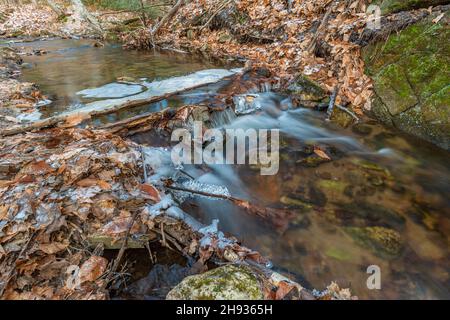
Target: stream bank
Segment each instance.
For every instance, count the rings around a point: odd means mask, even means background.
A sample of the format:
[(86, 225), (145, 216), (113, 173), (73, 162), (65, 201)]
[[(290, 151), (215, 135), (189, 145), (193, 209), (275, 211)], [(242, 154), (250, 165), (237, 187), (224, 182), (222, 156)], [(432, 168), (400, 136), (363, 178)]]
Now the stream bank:
[[(271, 70), (280, 80), (280, 88), (286, 88), (306, 76), (324, 89), (329, 95), (337, 89), (337, 103), (351, 109), (358, 115), (366, 114), (384, 123), (433, 143), (445, 149), (449, 149), (449, 82), (446, 73), (448, 69), (449, 44), (448, 17), (449, 1), (401, 1), (391, 0), (369, 1), (273, 1), (266, 3), (251, 0), (235, 1), (190, 2), (181, 7), (173, 19), (163, 28), (155, 39), (144, 30), (131, 36), (126, 46), (133, 48), (146, 48), (154, 46), (171, 47), (213, 55), (238, 57), (250, 60)], [(375, 17), (368, 12), (369, 6), (375, 6), (380, 9), (381, 17)], [(378, 29), (370, 27), (375, 23), (381, 24)]]
[[(62, 216), (69, 221), (67, 228), (75, 231), (68, 243), (77, 249), (66, 247), (65, 227), (39, 225), (32, 220), (39, 214), (34, 203), (29, 207), (26, 199), (18, 208), (2, 208), (8, 222), (5, 228), (6, 250), (13, 252), (4, 271), (16, 263), (24, 267), (14, 274), (7, 295), (12, 298), (37, 297), (107, 298), (107, 292), (100, 290), (107, 279), (102, 274), (113, 260), (102, 254), (101, 247), (87, 248), (84, 240), (77, 239), (90, 231), (112, 232), (119, 244), (134, 213), (136, 199), (138, 207), (144, 211), (138, 217), (142, 228), (139, 231), (135, 223), (129, 245), (146, 246), (138, 242), (142, 233), (150, 244), (155, 240), (173, 248), (182, 243), (187, 252), (197, 241), (194, 257), (208, 259), (209, 249), (205, 253), (198, 244), (205, 235), (194, 233), (188, 228), (187, 237), (191, 242), (172, 236), (181, 228), (173, 217), (153, 225), (147, 221), (149, 208), (140, 208), (142, 198), (151, 206), (157, 193), (153, 187), (139, 187), (145, 173), (141, 172), (140, 147), (171, 147), (167, 140), (172, 129), (189, 124), (194, 118), (207, 122), (210, 127), (279, 127), (286, 136), (282, 139), (282, 172), (276, 177), (262, 178), (258, 174), (258, 166), (222, 172), (219, 168), (185, 168), (203, 183), (225, 185), (244, 199), (264, 204), (265, 208), (284, 210), (292, 213), (274, 228), (273, 222), (246, 217), (247, 211), (222, 203), (222, 210), (217, 209), (217, 200), (190, 197), (180, 207), (201, 224), (214, 226), (215, 217), (220, 219), (220, 229), (235, 235), (250, 248), (258, 249), (264, 257), (268, 257), (277, 270), (309, 288), (325, 288), (334, 279), (344, 286), (351, 286), (360, 297), (446, 297), (448, 277), (444, 268), (448, 265), (448, 200), (446, 199), (447, 154), (427, 144), (419, 148), (418, 141), (364, 119), (359, 123), (347, 125), (347, 130), (324, 121), (324, 115), (313, 110), (328, 100), (328, 93), (309, 85), (306, 91), (303, 79), (293, 86), (291, 103), (289, 97), (270, 91), (270, 71), (262, 69), (245, 79), (247, 82), (224, 80), (161, 100), (157, 102), (70, 123), (59, 121), (60, 127), (1, 139), (8, 153), (1, 172), (6, 172), (2, 191), (9, 201), (23, 194), (29, 186), (34, 191), (48, 184), (55, 191), (41, 200), (45, 206), (57, 201)], [(365, 288), (365, 266), (372, 263), (381, 264), (389, 283), (383, 292), (370, 292)], [(205, 271), (197, 265), (176, 260), (179, 267), (173, 267), (174, 276), (166, 281), (172, 285), (192, 272)], [(103, 75), (90, 89), (103, 93), (102, 86), (116, 81), (118, 76), (128, 76), (124, 81), (140, 82), (131, 70), (121, 75)], [(72, 174), (73, 165), (60, 166), (59, 157), (71, 163), (94, 155), (94, 161), (80, 166), (94, 171)], [(272, 295), (265, 291), (265, 298), (289, 298), (284, 284), (268, 285), (277, 288)], [(238, 247), (233, 247), (239, 255), (252, 256), (266, 266), (267, 260), (261, 260), (261, 255)], [(64, 288), (54, 286), (62, 279), (76, 282), (80, 276), (83, 279), (81, 289), (64, 282)], [(152, 283), (154, 276), (166, 271), (165, 267), (156, 267), (142, 287)], [(81, 192), (83, 208), (73, 203), (70, 192)], [(27, 269), (27, 254), (17, 250), (24, 242), (34, 263)], [(237, 256), (217, 249), (212, 255), (234, 260)], [(35, 289), (30, 274), (38, 273), (40, 282), (49, 284)], [(132, 153), (131, 172), (120, 164)], [(55, 270), (59, 263), (72, 272), (65, 276)], [(31, 163), (14, 163), (14, 158), (34, 159)], [(51, 137), (63, 137), (66, 130), (70, 137), (56, 143)], [(81, 260), (71, 260), (71, 253), (81, 251)], [(237, 107), (250, 112), (246, 115), (235, 116)], [(30, 56), (51, 62), (55, 56)], [(45, 145), (36, 143), (36, 149), (29, 145), (31, 137)], [(50, 83), (44, 93), (49, 94), (56, 82)], [(98, 213), (91, 203), (102, 202)], [(113, 274), (126, 279), (126, 270)], [(145, 289), (137, 292), (141, 295), (153, 296)], [(97, 50), (102, 55), (109, 51), (108, 47)], [(150, 246), (151, 251), (159, 255), (157, 246)], [(96, 127), (114, 133), (104, 135)], [(69, 129), (77, 124), (88, 129)], [(342, 292), (342, 298), (351, 298), (347, 291)], [(115, 250), (115, 258), (120, 245), (105, 250)], [(63, 101), (61, 107), (75, 107)], [(239, 177), (234, 182), (223, 178)], [(160, 81), (153, 73), (150, 80)], [(111, 168), (119, 167), (112, 177)], [(25, 221), (20, 220), (24, 207)], [(58, 178), (65, 177), (61, 187)], [(42, 243), (37, 250), (32, 244)], [(140, 144), (139, 147), (129, 141), (131, 139)], [(119, 212), (111, 207), (125, 208)], [(349, 269), (354, 278), (349, 281)], [(106, 163), (97, 159), (107, 157)], [(165, 76), (176, 77), (180, 74), (170, 74)], [(39, 161), (44, 160), (52, 169)], [(224, 114), (216, 112), (225, 108)], [(44, 177), (36, 177), (35, 171)]]

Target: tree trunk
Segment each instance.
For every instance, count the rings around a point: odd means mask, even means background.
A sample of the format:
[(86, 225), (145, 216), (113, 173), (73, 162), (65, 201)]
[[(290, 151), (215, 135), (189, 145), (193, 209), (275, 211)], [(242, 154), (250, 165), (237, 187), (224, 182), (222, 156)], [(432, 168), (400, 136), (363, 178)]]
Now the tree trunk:
[(71, 0), (71, 2), (73, 6), (75, 11), (75, 15), (80, 17), (83, 20), (89, 23), (89, 24), (94, 30), (96, 32), (101, 35), (103, 35), (103, 30), (99, 22), (96, 17), (95, 17), (88, 11), (84, 5), (81, 0)]
[(172, 18), (185, 2), (185, 0), (178, 0), (178, 1), (170, 10), (154, 27), (151, 31), (152, 36), (154, 36), (159, 30), (168, 20)]

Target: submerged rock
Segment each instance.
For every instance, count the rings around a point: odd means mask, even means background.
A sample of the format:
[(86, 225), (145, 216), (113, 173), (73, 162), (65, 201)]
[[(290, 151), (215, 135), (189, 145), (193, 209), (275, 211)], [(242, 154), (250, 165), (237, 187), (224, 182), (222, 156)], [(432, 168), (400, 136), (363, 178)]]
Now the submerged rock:
[(316, 83), (309, 79), (305, 76), (301, 75), (295, 81), (289, 85), (288, 90), (289, 93), (295, 96), (302, 101), (320, 101), (328, 97), (326, 92)]
[(345, 228), (346, 232), (359, 244), (373, 251), (374, 253), (383, 257), (388, 257), (397, 256), (400, 252), (402, 248), (401, 237), (399, 233), (395, 230), (383, 227), (376, 226), (374, 227), (364, 227), (366, 228), (351, 227)]
[(249, 268), (244, 266), (227, 265), (212, 270), (202, 274), (187, 277), (166, 295), (168, 300), (259, 300), (263, 299), (263, 294), (261, 285), (254, 274)]
[(372, 132), (372, 127), (371, 127), (368, 125), (360, 123), (358, 123), (354, 125), (353, 124), (352, 128), (351, 128), (354, 133), (365, 136), (368, 135), (370, 135)]
[(445, 149), (450, 149), (450, 88), (448, 74), (450, 67), (450, 30), (448, 23), (450, 17), (448, 12), (437, 24), (433, 22), (431, 17), (412, 25), (398, 33), (390, 36), (387, 41), (381, 41), (364, 48), (363, 53), (367, 72), (373, 79), (375, 93), (371, 111), (375, 117), (386, 124), (394, 126), (406, 132), (434, 143)]
[(337, 108), (334, 108), (330, 118), (331, 121), (335, 123), (344, 128), (346, 128), (351, 125), (354, 121), (354, 118), (347, 113)]
[(330, 162), (330, 160), (316, 155), (312, 155), (310, 156), (309, 156), (297, 161), (297, 163), (305, 167), (317, 167), (322, 164), (325, 163)]

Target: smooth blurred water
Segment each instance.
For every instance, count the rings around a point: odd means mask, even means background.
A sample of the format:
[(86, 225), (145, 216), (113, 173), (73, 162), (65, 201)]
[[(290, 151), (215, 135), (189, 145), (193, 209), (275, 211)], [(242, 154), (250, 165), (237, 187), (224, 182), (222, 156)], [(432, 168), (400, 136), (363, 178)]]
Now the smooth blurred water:
[[(42, 117), (46, 117), (69, 110), (87, 102), (91, 102), (101, 94), (96, 91), (96, 95), (87, 97), (76, 93), (83, 90), (96, 88), (115, 83), (119, 80), (137, 82), (160, 80), (178, 76), (183, 76), (201, 70), (217, 68), (217, 65), (195, 56), (167, 51), (162, 52), (146, 51), (124, 51), (119, 44), (108, 44), (104, 47), (98, 48), (93, 46), (94, 42), (86, 40), (54, 40), (50, 41), (40, 41), (25, 43), (14, 43), (15, 47), (22, 47), (25, 51), (40, 50), (48, 52), (40, 55), (24, 56), (25, 66), (22, 73), (22, 79), (39, 84), (39, 89), (53, 101), (51, 105), (41, 108)], [(117, 96), (119, 92), (105, 88), (102, 93), (111, 92)]]
[[(450, 298), (450, 258), (449, 253), (450, 231), (450, 181), (449, 152), (370, 121), (344, 129), (325, 121), (325, 114), (304, 108), (293, 109), (289, 97), (270, 92), (270, 86), (248, 90), (252, 93), (263, 91), (255, 100), (259, 106), (253, 110), (250, 104), (242, 105), (242, 110), (255, 112), (237, 117), (230, 109), (212, 113), (210, 126), (221, 128), (252, 128), (279, 129), (281, 133), (280, 170), (276, 176), (260, 176), (260, 167), (246, 165), (232, 166), (224, 165), (189, 167), (185, 168), (199, 183), (224, 186), (234, 196), (249, 200), (261, 206), (290, 209), (295, 215), (286, 230), (277, 230), (267, 222), (251, 216), (228, 202), (196, 197), (185, 202), (184, 209), (208, 225), (215, 219), (220, 219), (219, 227), (241, 239), (244, 244), (261, 252), (272, 260), (276, 268), (295, 277), (307, 287), (323, 289), (332, 281), (337, 281), (342, 287), (350, 287), (353, 293), (362, 298), (419, 299)], [(145, 78), (149, 81), (183, 75), (205, 69), (221, 67), (198, 57), (167, 53), (123, 51), (118, 45), (95, 49), (90, 42), (65, 40), (25, 44), (30, 47), (50, 50), (46, 55), (25, 57), (25, 61), (31, 65), (23, 71), (23, 79), (38, 83), (42, 91), (56, 102), (41, 109), (46, 116), (67, 110), (70, 105), (87, 102), (75, 94), (81, 90), (99, 87), (116, 81), (118, 77)], [(97, 118), (94, 123), (101, 124), (152, 111), (189, 104), (205, 103), (213, 105), (229, 82), (222, 81), (152, 104)], [(381, 266), (382, 290), (368, 290), (366, 268), (371, 265)], [(328, 162), (317, 160), (314, 147), (323, 149), (333, 160)], [(154, 132), (140, 137), (138, 141), (150, 145), (157, 140)]]

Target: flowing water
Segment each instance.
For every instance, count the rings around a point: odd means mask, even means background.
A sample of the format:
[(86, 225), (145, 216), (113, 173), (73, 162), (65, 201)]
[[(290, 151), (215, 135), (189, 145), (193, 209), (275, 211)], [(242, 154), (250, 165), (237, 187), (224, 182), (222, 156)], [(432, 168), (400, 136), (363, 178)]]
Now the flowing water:
[[(226, 186), (232, 195), (269, 207), (290, 209), (295, 215), (286, 228), (278, 229), (267, 222), (250, 216), (230, 203), (199, 197), (185, 201), (183, 208), (207, 225), (214, 219), (219, 219), (221, 229), (238, 237), (245, 245), (258, 250), (273, 261), (274, 268), (291, 275), (309, 288), (324, 289), (332, 280), (350, 289), (361, 298), (450, 298), (450, 210), (449, 190), (450, 178), (449, 153), (431, 145), (369, 121), (344, 129), (325, 121), (325, 114), (304, 108), (292, 109), (289, 97), (266, 91), (256, 96), (259, 102), (257, 112), (247, 114), (245, 107), (238, 117), (229, 111), (213, 114), (212, 125), (216, 127), (237, 128), (280, 128), (280, 170), (275, 176), (261, 176), (259, 166), (240, 165), (236, 166), (186, 167), (187, 171), (201, 182)], [(204, 59), (187, 55), (152, 52), (125, 52), (118, 45), (95, 49), (90, 42), (58, 40), (25, 44), (30, 47), (49, 51), (46, 55), (25, 57), (26, 67), (23, 72), (23, 80), (38, 83), (42, 91), (54, 102), (41, 110), (42, 116), (49, 116), (100, 98), (124, 96), (121, 89), (112, 85), (121, 77), (151, 81), (185, 75), (199, 70), (230, 66), (219, 66)], [(195, 89), (170, 99), (95, 119), (94, 124), (105, 123), (164, 108), (209, 101), (230, 82), (224, 81)], [(381, 290), (368, 290), (366, 283), (368, 277), (367, 268), (375, 264), (381, 268)], [(326, 161), (313, 152), (319, 146), (333, 161)], [(143, 89), (134, 83), (124, 95), (138, 94)], [(89, 91), (83, 96), (77, 93), (82, 90), (106, 86), (99, 91)], [(140, 136), (139, 142), (148, 143), (155, 142), (154, 138)]]

